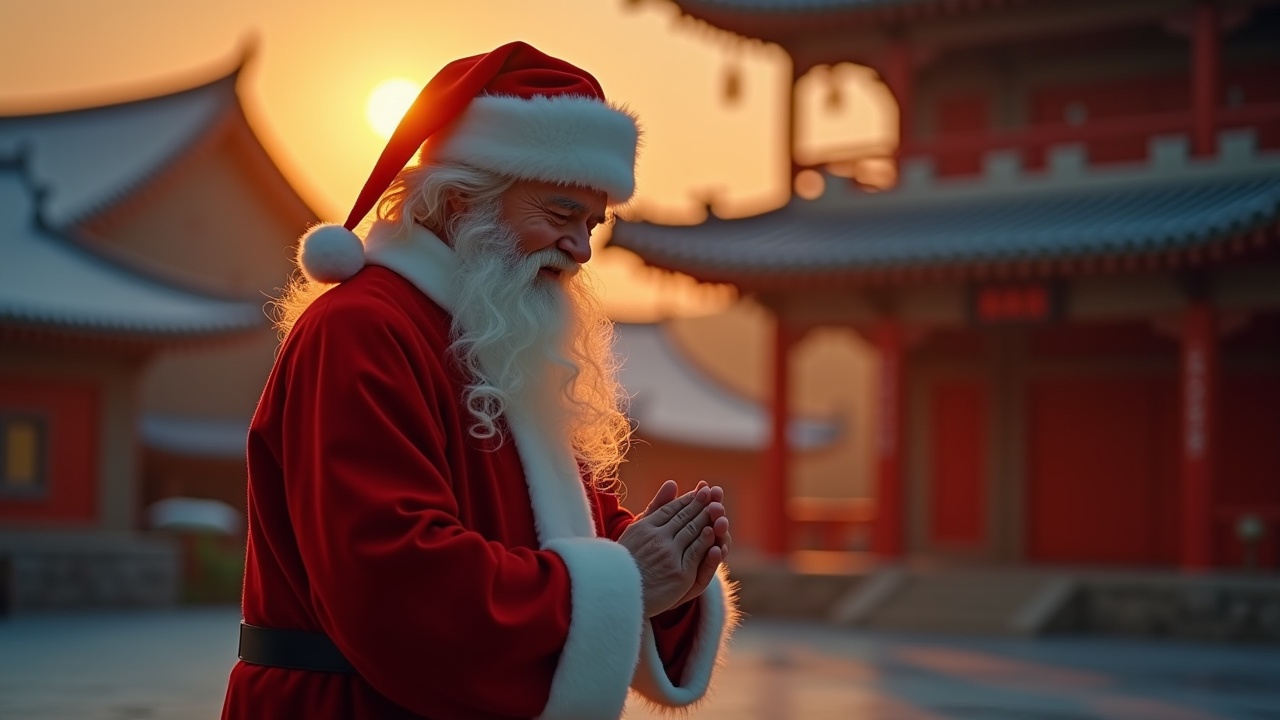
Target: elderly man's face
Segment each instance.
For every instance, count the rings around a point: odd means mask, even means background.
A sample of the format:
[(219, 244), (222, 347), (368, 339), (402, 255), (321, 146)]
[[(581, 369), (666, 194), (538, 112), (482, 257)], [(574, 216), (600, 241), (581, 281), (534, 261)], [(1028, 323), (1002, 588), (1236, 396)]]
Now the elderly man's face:
[[(553, 247), (578, 264), (585, 264), (591, 257), (590, 237), (594, 228), (605, 221), (607, 198), (603, 192), (542, 182), (518, 181), (503, 194), (500, 210), (501, 217), (519, 239), (520, 250), (528, 256)], [(541, 272), (544, 276), (560, 277), (562, 270), (552, 267), (545, 267)]]

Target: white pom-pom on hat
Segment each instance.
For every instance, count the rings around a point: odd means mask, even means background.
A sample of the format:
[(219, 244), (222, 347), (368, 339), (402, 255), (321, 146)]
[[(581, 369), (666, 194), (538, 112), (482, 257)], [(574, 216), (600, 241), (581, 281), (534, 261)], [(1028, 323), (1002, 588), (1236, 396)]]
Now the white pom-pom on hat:
[(312, 281), (328, 284), (342, 282), (353, 276), (365, 265), (364, 245), (356, 234), (342, 226), (335, 224), (320, 224), (307, 231), (299, 242), (299, 264), (305, 275)]

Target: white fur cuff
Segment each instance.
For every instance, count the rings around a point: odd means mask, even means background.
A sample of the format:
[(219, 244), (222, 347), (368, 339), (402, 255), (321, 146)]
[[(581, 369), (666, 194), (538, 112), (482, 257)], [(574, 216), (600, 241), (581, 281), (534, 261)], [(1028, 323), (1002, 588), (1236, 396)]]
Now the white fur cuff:
[(624, 547), (610, 540), (590, 538), (561, 538), (546, 543), (545, 548), (557, 553), (565, 562), (571, 578), (572, 612), (569, 634), (555, 674), (548, 703), (541, 716), (545, 720), (598, 720), (621, 717), (640, 646), (644, 620), (641, 576), (632, 556)]
[(700, 620), (691, 653), (679, 685), (671, 684), (658, 652), (650, 623), (645, 623), (640, 657), (632, 687), (645, 698), (658, 705), (676, 707), (689, 705), (703, 698), (709, 688), (713, 671), (726, 654), (729, 639), (739, 619), (731, 583), (725, 576), (723, 566), (697, 601), (702, 603)]

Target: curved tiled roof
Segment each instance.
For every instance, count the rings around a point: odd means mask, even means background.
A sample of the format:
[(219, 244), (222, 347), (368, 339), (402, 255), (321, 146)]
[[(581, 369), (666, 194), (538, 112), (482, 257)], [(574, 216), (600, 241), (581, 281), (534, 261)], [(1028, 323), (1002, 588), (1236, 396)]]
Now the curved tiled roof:
[[(619, 378), (632, 398), (630, 413), (640, 437), (659, 438), (679, 443), (742, 450), (760, 449), (769, 446), (771, 420), (768, 409), (729, 390), (697, 368), (674, 344), (663, 325), (623, 324), (616, 325), (617, 337), (615, 351), (623, 362)], [(811, 449), (827, 446), (836, 440), (840, 432), (840, 424), (834, 420), (791, 418), (788, 430), (792, 448)]]
[(726, 220), (713, 218), (697, 226), (667, 226), (641, 222), (617, 222), (610, 242), (634, 251), (652, 265), (688, 273), (704, 280), (768, 276), (815, 277), (919, 267), (969, 267), (1005, 263), (1161, 253), (1205, 245), (1275, 223), (1280, 215), (1280, 164), (1266, 170), (1186, 173), (1179, 178), (1149, 174), (1121, 181), (1097, 181), (1068, 187), (1033, 184), (975, 192), (885, 193), (812, 202), (797, 200), (778, 210), (749, 218)]
[(217, 122), (239, 106), (236, 85), (240, 71), (239, 66), (233, 72), (210, 82), (177, 92), (120, 103), (45, 113), (0, 116), (0, 157), (25, 152), (32, 158), (30, 171), (35, 182), (57, 189), (45, 209), (47, 220), (57, 227), (68, 227), (115, 204), (149, 181), (181, 156)]
[[(671, 0), (683, 16), (743, 37), (778, 43), (792, 50), (834, 40), (837, 44), (848, 32), (867, 27), (897, 27), (907, 23), (972, 14), (1024, 3), (1031, 0), (967, 0), (963, 3), (952, 0)], [(853, 59), (840, 57), (830, 62)]]
[(35, 192), (23, 174), (20, 162), (0, 162), (0, 323), (137, 338), (171, 338), (226, 333), (262, 327), (267, 319), (258, 304), (203, 295), (125, 267), (50, 228), (37, 216)]
[(935, 0), (674, 0), (676, 4), (682, 7), (695, 8), (699, 6), (719, 8), (733, 11), (756, 12), (794, 12), (854, 10), (927, 3)]

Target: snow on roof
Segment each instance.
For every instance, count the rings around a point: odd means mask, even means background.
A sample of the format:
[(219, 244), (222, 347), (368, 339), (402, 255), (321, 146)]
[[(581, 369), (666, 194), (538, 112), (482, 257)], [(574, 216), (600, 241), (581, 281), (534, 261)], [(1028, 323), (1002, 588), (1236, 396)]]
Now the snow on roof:
[(170, 497), (156, 502), (147, 508), (149, 526), (155, 529), (198, 531), (206, 531), (229, 535), (235, 535), (243, 525), (243, 515), (235, 508), (224, 502), (212, 499), (188, 497)]
[(237, 331), (262, 326), (267, 320), (258, 304), (217, 298), (196, 293), (148, 276), (117, 263), (47, 227), (38, 217), (36, 192), (25, 175), (22, 161), (1, 161), (0, 166), (0, 321), (120, 335), (185, 336)]
[(32, 176), (38, 183), (57, 189), (46, 210), (46, 217), (54, 226), (67, 227), (127, 196), (178, 157), (239, 102), (235, 91), (238, 71), (204, 85), (169, 94), (122, 103), (66, 111), (24, 115), (0, 115), (0, 156), (11, 156), (24, 151), (33, 157)]
[(234, 459), (244, 459), (250, 419), (222, 419), (150, 413), (142, 417), (139, 432), (140, 436), (147, 447), (179, 455)]
[[(630, 414), (641, 437), (659, 438), (689, 444), (723, 448), (750, 450), (765, 448), (769, 443), (771, 420), (768, 410), (724, 387), (696, 367), (676, 346), (664, 326), (618, 323), (615, 351), (623, 361), (620, 379), (632, 397)], [(791, 446), (800, 449), (812, 449), (831, 444), (841, 431), (839, 421), (791, 418), (788, 429)]]

